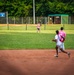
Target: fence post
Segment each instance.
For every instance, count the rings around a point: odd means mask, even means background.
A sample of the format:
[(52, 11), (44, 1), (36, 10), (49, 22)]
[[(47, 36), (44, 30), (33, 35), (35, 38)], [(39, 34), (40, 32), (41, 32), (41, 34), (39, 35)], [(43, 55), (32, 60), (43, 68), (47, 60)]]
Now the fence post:
[(22, 18), (22, 25), (23, 23), (23, 16)]
[(15, 16), (14, 18), (14, 25), (15, 23)]
[(9, 26), (8, 19), (8, 10), (6, 13), (6, 20), (7, 26), (7, 30), (9, 30)]
[(26, 24), (26, 31), (27, 29), (27, 22)]
[(44, 30), (46, 30), (46, 24), (44, 24)]

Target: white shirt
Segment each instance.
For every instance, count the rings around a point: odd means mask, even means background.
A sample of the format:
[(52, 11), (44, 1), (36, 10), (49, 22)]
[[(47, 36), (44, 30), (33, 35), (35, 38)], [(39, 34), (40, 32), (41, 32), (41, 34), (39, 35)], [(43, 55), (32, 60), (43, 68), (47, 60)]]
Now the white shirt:
[(60, 40), (60, 39), (59, 35), (55, 35), (55, 39), (57, 40), (56, 45), (61, 45), (62, 43)]

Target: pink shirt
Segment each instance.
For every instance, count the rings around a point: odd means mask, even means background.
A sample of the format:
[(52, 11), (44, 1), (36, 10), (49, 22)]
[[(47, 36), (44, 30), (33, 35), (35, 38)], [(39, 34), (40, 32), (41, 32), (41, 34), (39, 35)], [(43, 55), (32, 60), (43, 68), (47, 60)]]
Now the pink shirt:
[(62, 37), (66, 38), (64, 37), (66, 37), (66, 33), (64, 31), (60, 30), (59, 32), (61, 41), (63, 41), (63, 38)]
[(64, 31), (60, 30), (59, 33), (61, 35), (64, 37), (66, 37), (66, 33)]
[(37, 26), (37, 28), (40, 28), (40, 23), (38, 23)]

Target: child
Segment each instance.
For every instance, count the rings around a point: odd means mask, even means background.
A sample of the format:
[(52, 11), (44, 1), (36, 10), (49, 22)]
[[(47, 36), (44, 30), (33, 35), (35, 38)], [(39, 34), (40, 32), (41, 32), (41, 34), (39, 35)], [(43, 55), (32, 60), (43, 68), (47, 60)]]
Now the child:
[(37, 33), (40, 32), (40, 28), (41, 24), (42, 23), (38, 22), (37, 27)]

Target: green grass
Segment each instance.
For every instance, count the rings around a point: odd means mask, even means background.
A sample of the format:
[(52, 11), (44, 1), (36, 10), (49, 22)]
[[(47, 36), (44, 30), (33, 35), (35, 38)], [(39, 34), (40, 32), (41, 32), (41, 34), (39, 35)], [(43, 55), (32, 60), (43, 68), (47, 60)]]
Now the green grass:
[[(29, 32), (22, 32), (24, 31), (20, 32), (16, 31), (17, 32), (11, 31), (12, 32), (8, 31), (0, 31), (0, 49), (49, 49), (53, 48), (51, 49), (55, 48), (55, 44), (56, 43), (52, 42), (53, 37), (54, 39), (55, 34), (53, 33), (54, 34), (48, 33), (43, 33)], [(65, 44), (66, 48), (74, 49), (74, 45), (73, 47), (74, 43), (73, 41), (74, 37), (74, 34), (67, 34), (67, 36)]]
[[(53, 48), (51, 49), (55, 48), (55, 43), (51, 41), (54, 37), (55, 35), (55, 30), (59, 29), (57, 30), (59, 30), (62, 25), (47, 25), (45, 28), (45, 25), (42, 25), (41, 28), (41, 33), (37, 33), (36, 26), (28, 26), (26, 31), (26, 27), (24, 26), (10, 26), (8, 31), (6, 26), (0, 26), (0, 50), (3, 49), (49, 49)], [(73, 42), (74, 38), (74, 25), (64, 25), (65, 30), (67, 34), (66, 41), (65, 40), (65, 45), (66, 49), (74, 49), (74, 40)]]
[(67, 34), (66, 40), (65, 43), (65, 47), (69, 49), (74, 49), (74, 40), (73, 42), (74, 38), (74, 34)]
[[(30, 48), (34, 49), (37, 48), (35, 49), (39, 48), (37, 49), (42, 48), (42, 49), (45, 48), (50, 48), (50, 43), (52, 43), (51, 40), (53, 36), (51, 33), (51, 38), (49, 34), (43, 34), (39, 33), (41, 34), (35, 33), (29, 33), (15, 32), (7, 32), (9, 33), (4, 33), (0, 34), (0, 49), (32, 49)], [(52, 47), (52, 46), (51, 45), (51, 47)]]

